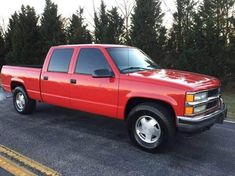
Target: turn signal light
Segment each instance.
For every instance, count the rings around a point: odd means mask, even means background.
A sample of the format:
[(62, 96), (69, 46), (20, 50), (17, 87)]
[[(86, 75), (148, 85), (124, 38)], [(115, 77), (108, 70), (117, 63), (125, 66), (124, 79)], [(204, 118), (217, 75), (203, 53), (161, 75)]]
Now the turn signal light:
[(190, 94), (187, 94), (186, 97), (186, 102), (194, 102), (194, 95)]
[(185, 107), (185, 115), (192, 115), (194, 112), (194, 108), (192, 107)]

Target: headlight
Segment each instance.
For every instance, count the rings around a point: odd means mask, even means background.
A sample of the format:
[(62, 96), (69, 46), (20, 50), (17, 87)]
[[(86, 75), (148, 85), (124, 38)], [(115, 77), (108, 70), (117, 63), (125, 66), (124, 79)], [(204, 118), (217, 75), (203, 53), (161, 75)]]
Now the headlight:
[(206, 110), (206, 105), (201, 105), (203, 106), (192, 107), (194, 106), (186, 107), (185, 110), (185, 115), (192, 115), (202, 112)]
[(190, 92), (186, 94), (186, 98), (185, 115), (193, 116), (191, 115), (197, 114), (206, 110), (206, 105), (200, 105), (194, 106), (196, 105), (195, 103), (197, 102), (197, 105), (200, 101), (207, 100), (208, 96), (208, 94), (205, 90), (204, 92), (192, 93), (190, 93)]
[(206, 105), (201, 105), (203, 106), (194, 107), (194, 113), (198, 113), (202, 112), (206, 110)]
[(203, 92), (195, 94), (194, 101), (198, 101), (205, 100), (207, 97), (207, 92)]
[(205, 100), (207, 97), (207, 92), (200, 92), (202, 93), (197, 93), (193, 94), (189, 93), (186, 95), (186, 102), (192, 102)]

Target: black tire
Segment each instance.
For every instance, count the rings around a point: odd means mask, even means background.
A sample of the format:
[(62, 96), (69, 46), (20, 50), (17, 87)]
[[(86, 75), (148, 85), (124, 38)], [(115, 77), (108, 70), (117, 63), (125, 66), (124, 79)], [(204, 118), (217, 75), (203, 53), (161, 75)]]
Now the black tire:
[[(176, 131), (176, 129), (174, 123), (174, 117), (172, 113), (165, 107), (160, 104), (156, 103), (149, 102), (147, 103), (143, 103), (138, 105), (132, 109), (128, 115), (127, 120), (128, 131), (131, 139), (133, 143), (143, 150), (153, 153), (159, 152), (169, 147), (169, 145), (173, 143)], [(148, 123), (148, 118), (156, 123), (157, 122), (158, 123), (154, 126), (153, 124), (152, 129), (147, 130), (147, 132), (151, 131), (151, 130), (156, 127), (158, 131), (160, 128), (160, 131), (158, 135), (159, 136), (155, 138), (156, 142), (150, 143), (146, 142), (147, 136), (143, 135), (145, 134), (140, 132), (137, 134), (138, 129), (136, 128), (139, 128), (137, 124), (137, 123), (142, 120), (138, 120), (144, 117), (145, 118), (147, 119), (143, 119)], [(151, 134), (150, 142), (152, 142), (152, 136)], [(140, 128), (143, 129), (142, 125), (141, 123)]]
[[(36, 101), (29, 98), (29, 97), (24, 89), (25, 88), (20, 87), (16, 87), (13, 92), (13, 104), (16, 111), (21, 114), (29, 114), (33, 113), (34, 109), (35, 111), (36, 105)], [(17, 105), (17, 96), (21, 96), (21, 97), (23, 96), (25, 102), (24, 105), (20, 106), (19, 107), (19, 102)]]

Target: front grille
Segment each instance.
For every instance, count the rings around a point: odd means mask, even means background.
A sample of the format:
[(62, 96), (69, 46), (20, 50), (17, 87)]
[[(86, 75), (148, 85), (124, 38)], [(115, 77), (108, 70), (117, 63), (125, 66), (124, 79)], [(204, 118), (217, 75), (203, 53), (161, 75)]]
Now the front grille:
[[(216, 99), (212, 101), (207, 103), (206, 107), (206, 111), (209, 112), (214, 111), (219, 108), (220, 104), (220, 100), (221, 99), (217, 98)], [(220, 94), (220, 88), (216, 88), (214, 89), (208, 90), (208, 98), (214, 97), (218, 97)]]
[(218, 105), (219, 101), (218, 98), (217, 100), (210, 102), (207, 104), (207, 109), (210, 109)]
[(220, 94), (219, 88), (214, 88), (216, 89), (212, 89), (208, 91), (208, 97), (215, 97), (219, 95), (219, 92)]

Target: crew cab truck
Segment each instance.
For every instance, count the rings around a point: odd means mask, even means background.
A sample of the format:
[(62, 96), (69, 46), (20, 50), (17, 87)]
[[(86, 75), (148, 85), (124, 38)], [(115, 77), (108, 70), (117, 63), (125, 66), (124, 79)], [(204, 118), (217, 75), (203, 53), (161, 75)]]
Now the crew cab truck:
[(47, 55), (42, 68), (35, 67), (3, 66), (1, 73), (2, 75), (2, 86), (5, 91), (12, 92), (13, 96), (13, 103), (17, 112), (21, 114), (27, 114), (32, 113), (36, 106), (37, 101), (68, 108), (119, 119), (126, 121), (131, 140), (139, 147), (149, 152), (156, 152), (163, 148), (168, 144), (172, 142), (177, 131), (191, 133), (202, 131), (208, 129), (216, 122), (222, 123), (227, 114), (227, 110), (221, 97), (220, 84), (219, 80), (213, 77), (189, 72), (166, 69), (161, 68), (143, 52), (136, 48), (127, 46), (117, 45), (85, 44), (87, 45), (68, 45), (51, 47)]

